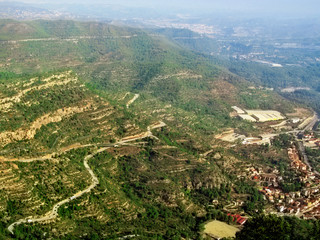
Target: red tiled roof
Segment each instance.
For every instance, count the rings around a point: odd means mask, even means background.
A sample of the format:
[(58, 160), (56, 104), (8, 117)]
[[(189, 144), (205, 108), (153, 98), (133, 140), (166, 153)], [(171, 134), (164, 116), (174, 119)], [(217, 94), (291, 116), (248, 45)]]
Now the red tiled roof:
[(233, 217), (233, 221), (237, 222), (238, 224), (243, 225), (246, 221), (247, 219), (243, 217), (238, 214), (236, 214), (234, 215), (229, 213), (226, 215), (231, 216)]
[(247, 219), (243, 218), (242, 218), (237, 222), (242, 225), (245, 223)]

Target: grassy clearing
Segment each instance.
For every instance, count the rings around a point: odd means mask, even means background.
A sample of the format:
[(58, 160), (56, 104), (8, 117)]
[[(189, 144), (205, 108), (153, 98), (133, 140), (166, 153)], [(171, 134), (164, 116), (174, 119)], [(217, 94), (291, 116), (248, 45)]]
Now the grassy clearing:
[(207, 234), (212, 235), (216, 237), (221, 238), (235, 237), (236, 233), (237, 231), (238, 233), (239, 229), (233, 226), (227, 224), (223, 222), (216, 220), (206, 223), (204, 232)]

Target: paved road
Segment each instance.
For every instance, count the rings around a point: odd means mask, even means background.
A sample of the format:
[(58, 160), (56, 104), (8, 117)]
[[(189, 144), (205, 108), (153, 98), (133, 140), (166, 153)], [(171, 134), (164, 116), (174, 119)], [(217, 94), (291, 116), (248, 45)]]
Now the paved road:
[(54, 41), (76, 41), (84, 39), (102, 39), (100, 38), (109, 39), (119, 39), (124, 38), (122, 39), (127, 39), (139, 36), (136, 34), (132, 34), (134, 35), (113, 36), (75, 36), (67, 38), (41, 38), (35, 39), (37, 38), (30, 39), (12, 40), (0, 41), (0, 43), (11, 43), (15, 44), (21, 42), (35, 42)]
[(303, 144), (304, 143), (300, 141), (296, 142), (298, 143), (298, 148), (301, 155), (302, 156), (305, 163), (309, 168), (311, 172), (312, 170), (316, 175), (320, 176), (320, 173), (312, 168), (312, 167), (309, 161), (307, 154), (305, 152), (305, 148)]
[[(302, 156), (305, 163), (309, 168), (311, 172), (312, 170), (316, 175), (320, 176), (320, 173), (312, 168), (312, 167), (309, 161), (307, 154), (305, 152), (305, 147), (302, 141), (297, 141), (298, 145), (298, 148), (301, 155)], [(313, 118), (312, 119), (309, 124), (307, 124), (305, 128), (301, 131), (308, 131), (312, 130), (315, 125), (319, 120), (319, 117), (317, 113), (315, 113)]]
[(298, 147), (299, 153), (300, 151), (301, 156), (303, 159), (305, 163), (308, 167), (310, 170), (311, 171), (312, 171), (312, 167), (309, 162), (308, 159), (308, 158), (305, 152), (305, 148), (302, 141), (297, 141)]
[[(75, 199), (80, 197), (86, 193), (89, 193), (93, 189), (99, 184), (99, 180), (90, 167), (88, 163), (88, 160), (95, 156), (95, 155), (104, 151), (112, 147), (118, 146), (125, 145), (129, 142), (139, 140), (148, 137), (154, 137), (150, 129), (154, 129), (166, 126), (166, 124), (162, 122), (158, 124), (149, 126), (147, 132), (138, 135), (127, 137), (116, 143), (112, 144), (107, 144), (106, 147), (101, 148), (94, 153), (87, 155), (84, 159), (84, 166), (91, 176), (92, 180), (92, 184), (85, 189), (77, 193), (70, 197), (59, 202), (54, 205), (52, 210), (47, 213), (43, 216), (38, 218), (27, 218), (21, 219), (11, 224), (8, 228), (9, 232), (13, 234), (13, 231), (16, 226), (24, 223), (39, 222), (48, 221), (57, 218), (58, 214), (58, 209), (63, 205)], [(33, 159), (28, 161), (29, 162), (35, 161), (39, 161), (39, 159)], [(85, 145), (86, 148), (89, 145)], [(19, 161), (21, 160), (16, 160)]]
[(317, 113), (314, 113), (314, 115), (310, 120), (308, 124), (301, 130), (304, 131), (308, 131), (312, 130), (315, 124), (319, 121), (319, 117)]

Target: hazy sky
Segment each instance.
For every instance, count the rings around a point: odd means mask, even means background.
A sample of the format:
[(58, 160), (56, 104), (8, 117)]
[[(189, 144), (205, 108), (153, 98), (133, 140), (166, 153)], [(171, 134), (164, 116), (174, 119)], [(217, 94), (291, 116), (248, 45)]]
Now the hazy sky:
[[(154, 8), (163, 10), (168, 9), (178, 11), (187, 9), (194, 12), (197, 11), (215, 12), (220, 11), (257, 14), (274, 15), (300, 16), (315, 16), (320, 15), (320, 0), (15, 0), (16, 2), (37, 3), (50, 3), (54, 4), (59, 3), (64, 4), (68, 3), (77, 4), (81, 3), (82, 4), (113, 4), (131, 7), (141, 7)], [(12, 0), (5, 0), (10, 1)]]

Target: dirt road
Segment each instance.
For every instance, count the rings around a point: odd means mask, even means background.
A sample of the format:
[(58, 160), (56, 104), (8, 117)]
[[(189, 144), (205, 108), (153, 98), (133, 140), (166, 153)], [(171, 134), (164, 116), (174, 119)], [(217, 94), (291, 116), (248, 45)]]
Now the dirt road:
[(127, 103), (126, 107), (129, 108), (129, 107), (135, 100), (139, 98), (140, 95), (139, 94), (135, 94), (133, 98)]
[[(95, 153), (92, 153), (84, 157), (84, 161), (83, 162), (86, 169), (91, 176), (92, 180), (92, 184), (85, 189), (77, 193), (72, 196), (61, 201), (57, 203), (53, 206), (52, 210), (45, 214), (44, 216), (36, 218), (27, 218), (21, 219), (11, 224), (8, 228), (9, 232), (12, 234), (15, 227), (23, 223), (40, 222), (48, 221), (57, 218), (58, 214), (58, 209), (63, 205), (75, 199), (80, 197), (86, 193), (89, 193), (93, 189), (99, 184), (99, 180), (90, 167), (88, 161), (97, 154), (102, 152), (112, 147), (124, 145), (128, 142), (139, 140), (148, 137), (154, 137), (150, 129), (154, 129), (166, 126), (166, 124), (162, 122), (148, 126), (148, 131), (144, 133), (137, 135), (121, 139), (120, 141), (109, 146), (98, 149)], [(35, 159), (30, 159), (27, 161), (23, 160), (26, 162), (39, 161), (39, 158)], [(89, 145), (84, 145), (85, 148)], [(18, 159), (17, 161), (23, 161)]]

